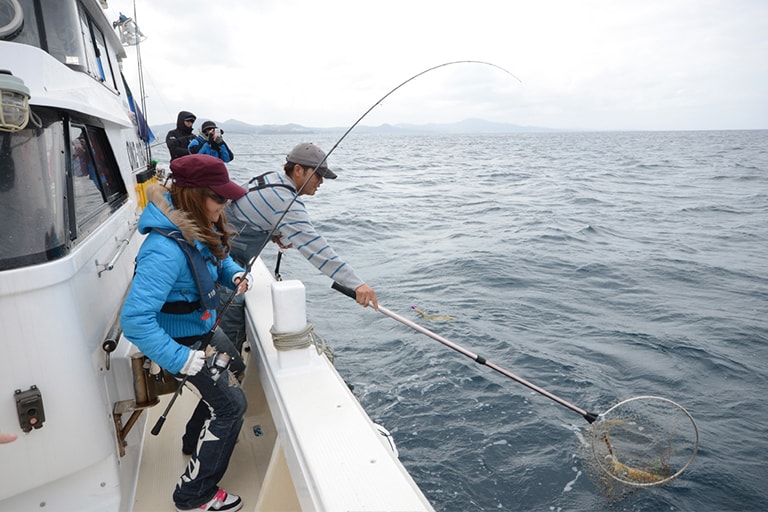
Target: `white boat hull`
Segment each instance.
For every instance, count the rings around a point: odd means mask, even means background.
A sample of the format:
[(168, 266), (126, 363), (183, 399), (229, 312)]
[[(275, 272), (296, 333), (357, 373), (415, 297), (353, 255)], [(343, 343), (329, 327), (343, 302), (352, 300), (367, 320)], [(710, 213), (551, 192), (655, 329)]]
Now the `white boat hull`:
[[(40, 23), (27, 22), (20, 33), (26, 43), (0, 39), (0, 69), (8, 69), (29, 88), (33, 123), (20, 132), (0, 128), (0, 215), (5, 219), (0, 250), (0, 352), (5, 363), (0, 376), (0, 431), (19, 435), (17, 441), (0, 446), (0, 510), (9, 512), (38, 510), (69, 511), (151, 511), (172, 509), (171, 494), (187, 460), (181, 453), (181, 433), (196, 401), (191, 392), (183, 393), (158, 437), (148, 433), (169, 397), (153, 397), (144, 379), (143, 358), (129, 341), (119, 336), (119, 312), (133, 276), (134, 261), (142, 240), (135, 227), (143, 204), (139, 177), (150, 171), (147, 147), (140, 139), (116, 59), (126, 56), (96, 0), (60, 0), (43, 4)], [(274, 322), (271, 294), (273, 279), (259, 259), (252, 269), (257, 281), (247, 295), (248, 366), (243, 384), (248, 401), (245, 423), (223, 486), (244, 497), (244, 510), (290, 510), (327, 511), (356, 510), (425, 511), (431, 506), (327, 358), (311, 347), (293, 352), (277, 352), (268, 333)], [(81, 56), (68, 37), (41, 39), (35, 31), (41, 24), (82, 39)], [(99, 174), (76, 163), (85, 146)], [(89, 39), (91, 33), (105, 36), (97, 41)], [(46, 44), (62, 52), (44, 51)]]

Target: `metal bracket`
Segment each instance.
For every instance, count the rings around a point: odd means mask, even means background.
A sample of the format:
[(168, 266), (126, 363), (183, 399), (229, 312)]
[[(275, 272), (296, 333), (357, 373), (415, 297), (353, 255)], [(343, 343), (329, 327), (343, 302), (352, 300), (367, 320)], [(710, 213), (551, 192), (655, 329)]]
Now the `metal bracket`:
[[(124, 440), (142, 413), (143, 409), (137, 409), (135, 400), (125, 400), (114, 403), (113, 418), (117, 438), (119, 454), (120, 457), (125, 456), (125, 447), (128, 443)], [(132, 414), (124, 426), (122, 424), (122, 415), (130, 412)]]

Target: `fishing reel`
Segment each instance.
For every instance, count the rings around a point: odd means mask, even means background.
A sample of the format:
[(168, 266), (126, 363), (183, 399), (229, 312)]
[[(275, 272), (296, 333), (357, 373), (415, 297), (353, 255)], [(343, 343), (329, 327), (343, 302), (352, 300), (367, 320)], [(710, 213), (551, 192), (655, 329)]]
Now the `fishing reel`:
[(210, 355), (206, 357), (206, 365), (211, 375), (212, 380), (216, 383), (224, 371), (228, 369), (231, 361), (231, 356), (227, 353), (214, 350)]

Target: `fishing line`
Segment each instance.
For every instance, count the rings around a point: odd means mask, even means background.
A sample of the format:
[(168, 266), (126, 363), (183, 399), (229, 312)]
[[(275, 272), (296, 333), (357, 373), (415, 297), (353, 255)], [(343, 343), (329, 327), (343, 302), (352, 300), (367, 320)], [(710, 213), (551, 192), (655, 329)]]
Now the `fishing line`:
[[(442, 63), (424, 70), (403, 81), (392, 89), (379, 99), (369, 108), (349, 127), (315, 167), (296, 193), (282, 213), (275, 224), (246, 264), (244, 278), (248, 275), (259, 254), (273, 237), (279, 227), (281, 222), (300, 195), (304, 188), (318, 170), (326, 162), (328, 158), (355, 127), (375, 108), (396, 91), (410, 82), (423, 75), (437, 69), (456, 64), (477, 64), (489, 66), (501, 70), (521, 82), (513, 73), (498, 65), (488, 62), (476, 60), (460, 60)], [(220, 323), (222, 318), (233, 302), (238, 293), (238, 287), (236, 285), (218, 314), (217, 319), (208, 334), (214, 333)], [(177, 389), (167, 407), (165, 412), (154, 428), (152, 434), (157, 435), (167, 414), (186, 380), (187, 377)]]
[[(246, 274), (248, 274), (257, 257), (276, 233), (283, 219), (300, 195), (304, 188), (318, 170), (327, 160), (330, 156), (355, 127), (372, 111), (391, 95), (404, 86), (419, 77), (432, 71), (448, 66), (460, 64), (478, 64), (492, 67), (502, 71), (521, 83), (521, 80), (510, 71), (500, 66), (490, 62), (475, 60), (457, 60), (436, 65), (426, 69), (416, 74), (405, 80), (390, 90), (369, 107), (342, 135), (325, 155), (325, 156), (313, 169), (309, 176), (299, 188), (272, 228), (249, 260), (246, 267)], [(221, 315), (228, 310), (237, 293), (235, 289), (221, 310)]]

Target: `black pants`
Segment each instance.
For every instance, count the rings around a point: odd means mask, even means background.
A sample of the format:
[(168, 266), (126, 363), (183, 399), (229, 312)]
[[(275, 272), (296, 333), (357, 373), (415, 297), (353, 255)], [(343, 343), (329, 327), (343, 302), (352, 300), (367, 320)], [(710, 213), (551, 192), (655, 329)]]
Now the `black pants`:
[[(208, 405), (202, 400), (200, 400), (193, 414), (187, 422), (185, 434), (182, 438), (182, 452), (190, 456), (195, 450), (204, 424), (210, 417), (210, 413)], [(231, 358), (229, 369), (237, 378), (245, 371), (245, 364), (239, 352), (221, 329), (217, 329), (210, 341), (210, 345), (216, 348), (217, 351), (227, 353)]]

